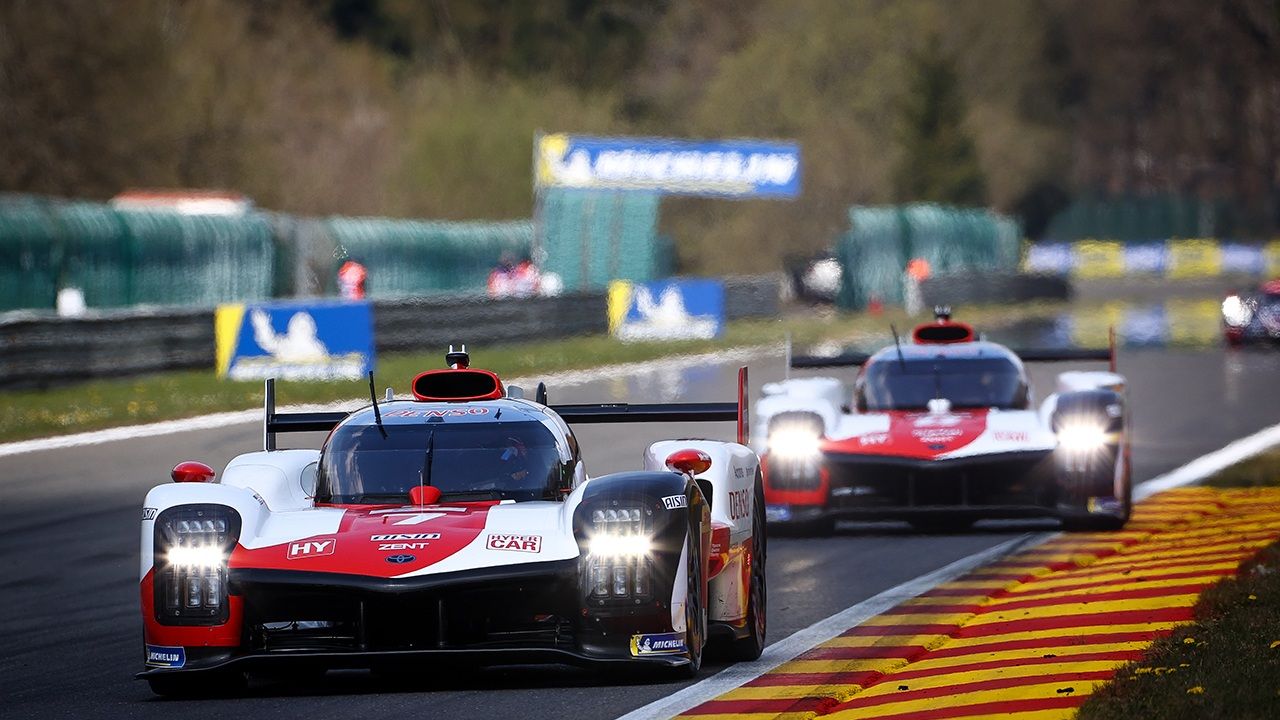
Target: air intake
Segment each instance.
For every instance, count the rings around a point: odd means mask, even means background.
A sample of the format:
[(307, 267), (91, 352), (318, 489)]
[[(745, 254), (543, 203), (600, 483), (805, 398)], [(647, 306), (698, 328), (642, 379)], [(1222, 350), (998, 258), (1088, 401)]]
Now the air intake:
[(503, 386), (497, 375), (489, 371), (472, 369), (447, 369), (426, 371), (415, 377), (412, 383), (412, 392), (417, 401), (431, 401), (458, 402), (499, 399), (504, 396)]
[(918, 325), (913, 332), (913, 339), (916, 344), (948, 344), (970, 342), (975, 339), (973, 328), (969, 325), (964, 323), (941, 322)]

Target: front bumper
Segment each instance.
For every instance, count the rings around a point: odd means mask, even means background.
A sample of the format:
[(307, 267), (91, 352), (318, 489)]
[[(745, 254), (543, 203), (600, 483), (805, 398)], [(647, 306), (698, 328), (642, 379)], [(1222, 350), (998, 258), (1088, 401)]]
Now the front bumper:
[(827, 453), (807, 471), (787, 473), (786, 469), (770, 467), (766, 485), (767, 517), (770, 521), (804, 523), (830, 517), (856, 519), (918, 519), (933, 516), (979, 518), (1014, 518), (1058, 516), (1067, 509), (1056, 475), (1052, 449), (938, 460), (924, 460), (878, 456)]
[(371, 668), (440, 661), (474, 664), (555, 663), (584, 665), (638, 662), (673, 667), (689, 663), (686, 654), (633, 655), (633, 635), (671, 633), (670, 588), (645, 601), (618, 599), (586, 606), (579, 583), (578, 558), (408, 578), (379, 578), (344, 574), (232, 568), (227, 582), (231, 595), (241, 598), (244, 610), (240, 644), (235, 647), (186, 647), (180, 667), (152, 667), (137, 675), (141, 677), (232, 669), (243, 670), (282, 667)]

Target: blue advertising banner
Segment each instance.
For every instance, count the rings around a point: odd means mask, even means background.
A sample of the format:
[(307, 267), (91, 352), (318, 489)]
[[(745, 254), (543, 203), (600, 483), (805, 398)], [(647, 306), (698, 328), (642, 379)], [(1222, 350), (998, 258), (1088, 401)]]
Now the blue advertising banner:
[(310, 301), (220, 305), (215, 312), (215, 329), (218, 376), (236, 380), (264, 379), (272, 377), (283, 380), (361, 380), (373, 367), (375, 359), (371, 305), (366, 301)]
[(612, 334), (624, 341), (642, 340), (709, 339), (719, 336), (723, 329), (724, 319), (724, 287), (722, 281), (709, 279), (681, 280), (672, 279), (643, 283), (616, 281), (610, 284), (608, 298), (609, 325)]
[(593, 189), (632, 189), (674, 194), (732, 197), (796, 197), (800, 191), (800, 147), (796, 142), (743, 140), (705, 141), (616, 137), (611, 138), (552, 134), (537, 137), (535, 141), (535, 182), (540, 187), (563, 187)]

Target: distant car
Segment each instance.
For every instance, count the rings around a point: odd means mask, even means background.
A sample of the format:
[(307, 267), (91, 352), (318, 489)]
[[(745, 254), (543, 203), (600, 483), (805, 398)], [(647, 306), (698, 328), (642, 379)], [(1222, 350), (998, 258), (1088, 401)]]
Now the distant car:
[[(352, 413), (276, 413), (273, 381), (267, 380), (264, 450), (235, 457), (216, 481), (212, 468), (189, 460), (173, 469), (174, 482), (151, 489), (142, 508), (140, 596), (144, 623), (145, 678), (157, 694), (201, 694), (233, 688), (259, 669), (396, 668), (429, 662), (491, 664), (538, 662), (666, 667), (679, 675), (697, 674), (709, 635), (725, 642), (733, 658), (756, 659), (764, 647), (766, 624), (766, 544), (760, 460), (745, 444), (745, 368), (740, 370), (738, 403), (547, 406), (543, 386), (532, 401), (488, 371), (470, 369), (466, 353), (449, 353), (447, 369), (423, 372), (412, 381), (413, 399), (377, 401)], [(641, 470), (589, 477), (571, 424), (598, 422), (665, 422), (737, 420), (740, 442), (665, 440), (648, 446)], [(329, 431), (322, 449), (276, 449), (276, 432)]]
[(1258, 342), (1280, 342), (1280, 278), (1261, 284), (1254, 292), (1228, 295), (1222, 303), (1222, 313), (1224, 336), (1229, 345), (1236, 346)]
[[(851, 388), (833, 377), (799, 377), (765, 385), (754, 411), (754, 431), (764, 464), (767, 517), (771, 523), (828, 532), (837, 519), (899, 519), (929, 530), (955, 530), (982, 518), (1057, 517), (1067, 529), (1119, 529), (1130, 518), (1131, 486), (1125, 379), (1114, 372), (1114, 350), (1018, 351), (978, 339), (969, 325), (951, 321), (947, 309), (933, 322), (916, 327), (909, 342), (897, 342), (871, 355), (851, 354), (834, 357), (794, 357), (789, 362), (795, 368), (860, 366)], [(1111, 371), (1061, 372), (1056, 389), (1036, 408), (1023, 361), (1110, 360)]]

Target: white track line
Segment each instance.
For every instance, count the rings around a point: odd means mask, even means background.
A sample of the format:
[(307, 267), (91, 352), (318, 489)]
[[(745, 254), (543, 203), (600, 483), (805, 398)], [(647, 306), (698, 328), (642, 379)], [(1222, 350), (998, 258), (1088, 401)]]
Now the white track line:
[[(1059, 534), (1055, 532), (1027, 534), (980, 552), (885, 591), (816, 623), (766, 648), (761, 657), (753, 662), (737, 664), (671, 695), (623, 715), (619, 720), (664, 720), (681, 714), (755, 679), (817, 645), (829, 640), (904, 601), (925, 593), (939, 585), (1015, 551), (1038, 545)], [(1159, 492), (1194, 483), (1227, 467), (1280, 444), (1280, 423), (1235, 441), (1220, 449), (1195, 459), (1172, 471), (1143, 483), (1134, 488), (1134, 499), (1139, 502)]]
[[(53, 437), (0, 444), (0, 457), (40, 451), (55, 450), (199, 430), (213, 429), (261, 421), (263, 411), (258, 409), (209, 414), (202, 416)], [(555, 388), (570, 387), (604, 379), (624, 378), (639, 374), (686, 368), (691, 365), (738, 362), (768, 354), (774, 349), (762, 346), (733, 348), (695, 355), (677, 356), (647, 361), (611, 365), (588, 369), (547, 374), (541, 377), (513, 378), (507, 384), (533, 386), (539, 381), (546, 382), (554, 392)], [(344, 403), (280, 407), (285, 412), (309, 412), (352, 408), (352, 400)]]

